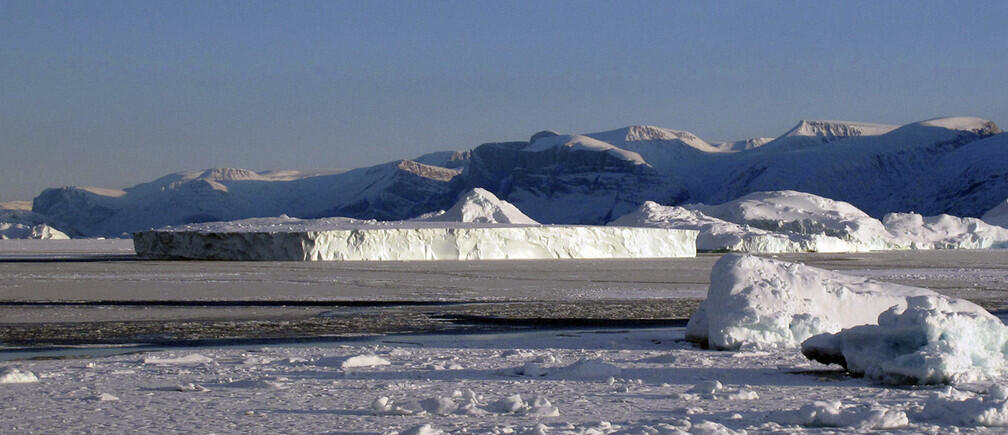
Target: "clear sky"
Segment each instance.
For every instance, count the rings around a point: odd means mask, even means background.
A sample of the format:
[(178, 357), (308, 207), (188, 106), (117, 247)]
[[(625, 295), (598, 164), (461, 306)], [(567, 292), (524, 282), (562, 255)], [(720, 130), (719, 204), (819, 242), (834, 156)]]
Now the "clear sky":
[(800, 119), (837, 119), (898, 124), (947, 115), (973, 115), (1008, 125), (1008, 1), (739, 1), (344, 1), (0, 1), (0, 201), (32, 198), (44, 188), (71, 185), (125, 187), (176, 171), (220, 167), (261, 169), (358, 167), (439, 150), (468, 149), (487, 141), (524, 140), (536, 131), (589, 132), (642, 123), (687, 130), (713, 141), (782, 134)]

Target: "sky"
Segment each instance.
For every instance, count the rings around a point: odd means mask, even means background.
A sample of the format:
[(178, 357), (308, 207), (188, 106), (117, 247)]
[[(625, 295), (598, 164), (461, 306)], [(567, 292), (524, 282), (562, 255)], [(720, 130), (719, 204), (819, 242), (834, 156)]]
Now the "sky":
[(31, 199), (47, 187), (82, 185), (123, 188), (177, 171), (222, 167), (273, 169), (354, 168), (444, 150), (469, 149), (486, 142), (525, 139), (543, 129), (583, 134), (642, 123), (689, 131), (713, 142), (782, 134), (802, 119), (831, 119), (900, 124), (949, 115), (980, 116), (1008, 127), (1008, 1), (716, 1), (275, 1), (0, 1), (0, 201)]

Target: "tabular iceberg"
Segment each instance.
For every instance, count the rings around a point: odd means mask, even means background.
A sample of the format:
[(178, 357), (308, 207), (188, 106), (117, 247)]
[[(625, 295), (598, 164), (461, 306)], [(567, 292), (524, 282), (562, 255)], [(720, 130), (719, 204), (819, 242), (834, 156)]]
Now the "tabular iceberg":
[(169, 229), (134, 233), (135, 250), (141, 258), (174, 258), (231, 260), (358, 261), (381, 260), (470, 260), (495, 259), (693, 257), (696, 252), (696, 231), (667, 229), (584, 226), (487, 226), (460, 224), (411, 222), (393, 226), (350, 224), (317, 231), (304, 231), (294, 227), (284, 231), (263, 231), (249, 225), (242, 231), (215, 232), (177, 230)]

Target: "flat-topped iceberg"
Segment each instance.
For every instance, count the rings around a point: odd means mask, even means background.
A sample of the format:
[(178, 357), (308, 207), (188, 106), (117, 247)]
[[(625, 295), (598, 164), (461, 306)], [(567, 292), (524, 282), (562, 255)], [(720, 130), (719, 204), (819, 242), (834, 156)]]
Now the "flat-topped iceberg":
[[(713, 267), (707, 298), (689, 320), (686, 335), (687, 339), (712, 348), (728, 350), (743, 348), (794, 348), (810, 337), (824, 333), (832, 333), (855, 326), (876, 323), (879, 315), (894, 306), (906, 307), (908, 298), (919, 296), (945, 298), (930, 290), (874, 281), (806, 266), (748, 255), (730, 254), (721, 258)], [(947, 299), (948, 306), (963, 312), (983, 312), (982, 308), (965, 300)]]
[(177, 258), (231, 260), (360, 261), (383, 260), (469, 260), (494, 259), (693, 257), (696, 253), (696, 231), (671, 229), (586, 226), (544, 226), (527, 217), (513, 206), (481, 188), (468, 193), (448, 211), (422, 216), (414, 220), (384, 222), (346, 218), (330, 218), (305, 220), (287, 217), (246, 219), (237, 221), (194, 224), (134, 233), (135, 252), (142, 258)]

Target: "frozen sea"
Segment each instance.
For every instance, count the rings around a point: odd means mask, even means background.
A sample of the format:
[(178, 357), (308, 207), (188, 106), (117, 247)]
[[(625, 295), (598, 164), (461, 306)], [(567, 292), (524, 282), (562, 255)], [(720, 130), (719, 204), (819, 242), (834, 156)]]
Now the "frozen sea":
[[(1002, 431), (967, 419), (968, 412), (938, 412), (927, 404), (957, 394), (961, 401), (986, 398), (990, 386), (1006, 380), (958, 386), (955, 392), (939, 387), (894, 388), (847, 376), (839, 368), (810, 362), (796, 352), (719, 352), (699, 349), (684, 341), (682, 324), (705, 294), (716, 255), (664, 260), (604, 260), (340, 263), (139, 261), (133, 257), (129, 240), (73, 240), (69, 241), (0, 241), (0, 323), (4, 374), (31, 372), (34, 382), (0, 384), (0, 432), (87, 432), (464, 433), (741, 433), (861, 432), (878, 428), (897, 432)], [(884, 253), (779, 255), (780, 259), (880, 280), (923, 287), (972, 300), (994, 311), (1004, 310), (1008, 285), (1008, 251), (906, 251)], [(0, 379), (32, 380), (23, 375)]]

